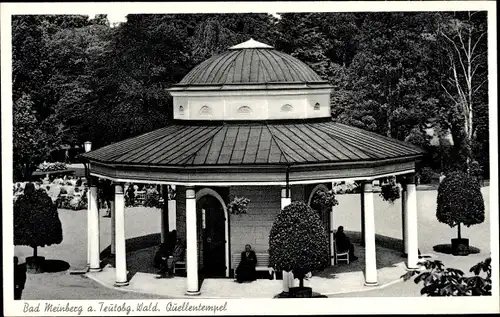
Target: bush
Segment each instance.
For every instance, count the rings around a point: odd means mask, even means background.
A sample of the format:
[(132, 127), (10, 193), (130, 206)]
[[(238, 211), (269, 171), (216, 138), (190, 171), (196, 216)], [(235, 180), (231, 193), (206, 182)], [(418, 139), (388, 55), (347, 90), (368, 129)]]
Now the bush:
[(432, 168), (428, 167), (423, 167), (419, 172), (418, 174), (420, 178), (420, 183), (423, 184), (428, 184), (432, 183), (433, 179), (437, 176), (437, 174)]
[(269, 247), (270, 263), (276, 270), (293, 271), (295, 276), (300, 280), (300, 286), (303, 287), (303, 281), (305, 274), (311, 271), (324, 268), (328, 262), (328, 236), (319, 216), (313, 209), (303, 202), (293, 202), (279, 212), (274, 222), (270, 232), (269, 241)]
[(438, 187), (437, 206), (436, 216), (439, 222), (447, 224), (451, 227), (458, 226), (458, 238), (461, 239), (460, 225), (464, 223), (467, 227), (484, 222), (485, 218), (485, 208), (483, 199), (478, 181), (473, 177), (466, 173), (460, 171), (447, 174)]
[(147, 207), (162, 208), (161, 204), (160, 203), (160, 195), (156, 193), (147, 193), (144, 201), (143, 206)]
[(417, 284), (422, 282), (424, 286), (421, 290), (421, 295), (426, 295), (431, 297), (440, 296), (474, 296), (491, 295), (491, 257), (473, 266), (469, 271), (475, 275), (467, 277), (461, 270), (450, 268), (445, 268), (442, 262), (438, 260), (432, 261), (427, 261), (423, 263), (425, 267), (425, 272), (415, 271), (410, 271), (402, 276), (405, 281), (410, 279), (412, 276), (417, 275), (414, 281)]
[(34, 249), (34, 256), (37, 257), (37, 247), (49, 246), (53, 244), (58, 244), (62, 242), (62, 228), (58, 213), (56, 206), (47, 194), (44, 189), (33, 190), (30, 185), (26, 187), (31, 190), (25, 190), (24, 194), (18, 197), (14, 204), (14, 244), (30, 246)]

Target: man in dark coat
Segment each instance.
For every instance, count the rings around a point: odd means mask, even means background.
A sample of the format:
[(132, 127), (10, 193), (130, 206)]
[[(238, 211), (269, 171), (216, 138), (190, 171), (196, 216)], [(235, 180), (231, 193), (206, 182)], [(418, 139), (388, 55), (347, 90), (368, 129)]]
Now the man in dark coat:
[(185, 247), (180, 238), (176, 238), (176, 244), (173, 250), (172, 255), (167, 258), (166, 265), (161, 269), (160, 274), (157, 278), (169, 278), (173, 277), (173, 273), (174, 267), (176, 262), (180, 262), (184, 260), (185, 248)]
[(25, 266), (19, 265), (18, 262), (18, 258), (16, 255), (14, 258), (14, 299), (16, 300), (20, 300), (22, 295), (23, 290), (25, 286), (26, 278), (26, 270)]
[(339, 226), (335, 235), (335, 241), (338, 252), (342, 252), (349, 251), (349, 259), (350, 261), (354, 261), (358, 259), (359, 258), (354, 255), (354, 247), (349, 238), (345, 235), (343, 226)]
[(236, 280), (240, 283), (247, 281), (252, 281), (256, 280), (256, 268), (257, 260), (255, 252), (251, 250), (251, 246), (247, 244), (245, 247), (245, 251), (241, 252), (241, 260), (236, 270)]

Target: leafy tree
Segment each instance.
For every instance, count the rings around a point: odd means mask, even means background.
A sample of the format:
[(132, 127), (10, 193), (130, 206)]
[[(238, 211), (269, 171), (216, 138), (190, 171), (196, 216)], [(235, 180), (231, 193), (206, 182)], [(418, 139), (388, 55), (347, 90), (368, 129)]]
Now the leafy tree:
[[(444, 73), (441, 85), (446, 95), (448, 101), (443, 108), (446, 120), (443, 124), (447, 125), (451, 131), (457, 150), (460, 154), (459, 158), (464, 160), (463, 168), (468, 169), (473, 156), (473, 146), (479, 129), (487, 128), (487, 123), (484, 119), (487, 115), (487, 92), (485, 88), (488, 82), (487, 61), (487, 27), (486, 12), (463, 12), (452, 15), (444, 15), (436, 39), (443, 47), (443, 59)], [(474, 117), (481, 112), (475, 111), (478, 106), (482, 113), (479, 120)]]
[(406, 281), (417, 275), (413, 281), (417, 284), (422, 283), (421, 295), (426, 295), (431, 297), (442, 296), (480, 296), (491, 295), (491, 258), (488, 258), (484, 261), (480, 262), (472, 267), (469, 272), (473, 272), (474, 276), (465, 276), (464, 272), (460, 270), (451, 268), (445, 268), (444, 264), (438, 260), (424, 262), (425, 272), (417, 271), (410, 271), (403, 276), (404, 280)]
[(485, 218), (485, 208), (483, 199), (478, 181), (473, 177), (467, 173), (459, 171), (449, 173), (440, 184), (438, 188), (437, 207), (436, 217), (438, 221), (446, 224), (453, 228), (457, 225), (458, 239), (461, 239), (461, 223), (467, 227), (484, 222)]
[(56, 206), (47, 194), (43, 189), (34, 190), (34, 185), (28, 182), (24, 194), (19, 196), (14, 203), (14, 245), (25, 245), (33, 248), (33, 256), (37, 258), (37, 247), (43, 247), (61, 243), (63, 238), (61, 224)]
[(303, 288), (303, 280), (306, 274), (312, 270), (321, 269), (327, 265), (328, 257), (328, 236), (322, 224), (317, 212), (303, 202), (293, 202), (279, 212), (274, 222), (270, 232), (269, 241), (269, 247), (270, 263), (276, 270), (293, 271), (295, 277), (300, 280), (300, 287)]

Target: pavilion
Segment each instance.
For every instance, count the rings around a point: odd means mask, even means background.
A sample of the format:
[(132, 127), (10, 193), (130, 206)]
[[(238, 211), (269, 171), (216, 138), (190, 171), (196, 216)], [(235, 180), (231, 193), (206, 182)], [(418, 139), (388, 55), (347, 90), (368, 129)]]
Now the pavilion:
[[(187, 74), (181, 82), (168, 89), (173, 98), (173, 122), (166, 127), (86, 153), (82, 156), (89, 162), (91, 176), (112, 180), (115, 187), (115, 210), (113, 214), (113, 236), (112, 249), (115, 255), (116, 286), (128, 285), (125, 243), (124, 182), (153, 183), (175, 187), (177, 196), (168, 202), (168, 215), (163, 215), (170, 229), (176, 229), (178, 236), (186, 240), (187, 283), (186, 294), (199, 295), (199, 270), (206, 269), (215, 276), (229, 277), (232, 267), (231, 254), (242, 251), (245, 244), (250, 243), (257, 252), (267, 252), (269, 232), (276, 214), (293, 200), (311, 201), (311, 197), (319, 190), (328, 190), (334, 181), (355, 180), (362, 183), (361, 198), (362, 231), (365, 245), (365, 285), (377, 285), (374, 209), (372, 183), (379, 178), (397, 175), (403, 182), (404, 241), (408, 269), (417, 268), (418, 257), (415, 165), (425, 151), (407, 143), (343, 124), (332, 121), (330, 103), (331, 86), (304, 63), (265, 44), (253, 40), (249, 40), (203, 62)], [(96, 188), (93, 183), (90, 192), (88, 217), (89, 263), (91, 271), (100, 271), (99, 246), (99, 229)], [(226, 206), (235, 197), (248, 197), (251, 201), (246, 215), (229, 215)], [(331, 264), (334, 265), (333, 225), (333, 210), (329, 210), (321, 216), (330, 235)], [(166, 230), (161, 230), (163, 240)]]

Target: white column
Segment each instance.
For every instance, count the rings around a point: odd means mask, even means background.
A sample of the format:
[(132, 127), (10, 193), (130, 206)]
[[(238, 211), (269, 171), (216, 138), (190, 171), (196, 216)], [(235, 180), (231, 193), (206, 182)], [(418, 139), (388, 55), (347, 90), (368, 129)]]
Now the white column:
[(101, 271), (100, 264), (100, 254), (99, 231), (99, 212), (98, 207), (97, 188), (94, 184), (90, 187), (89, 204), (89, 214), (88, 212), (89, 220), (89, 227), (90, 253), (90, 266), (89, 268), (91, 272)]
[(126, 252), (125, 229), (125, 206), (123, 184), (115, 184), (115, 265), (116, 277), (115, 286), (124, 286), (128, 285), (126, 259)]
[(111, 244), (110, 251), (111, 249), (111, 254), (114, 255), (116, 251), (115, 250), (116, 245), (115, 244), (116, 238), (116, 234), (115, 230), (116, 226), (115, 219), (115, 212), (116, 214), (115, 207), (115, 203), (116, 202), (112, 201), (109, 203), (111, 204), (110, 208), (111, 218)]
[(198, 283), (198, 260), (197, 237), (197, 223), (196, 200), (194, 187), (186, 187), (186, 234), (187, 270), (187, 288), (186, 295), (199, 295), (200, 293)]
[[(289, 292), (289, 288), (294, 287), (294, 277), (293, 272), (290, 272), (282, 271), (282, 277), (283, 275), (282, 284), (283, 292)], [(281, 209), (283, 209), (290, 204), (291, 204), (291, 192), (289, 188), (288, 191), (286, 186), (282, 186), (281, 189)]]
[(373, 190), (373, 186), (371, 181), (364, 183), (363, 187), (364, 203), (364, 218), (365, 250), (365, 286), (373, 286), (378, 284), (377, 279), (376, 253), (375, 234), (375, 224), (374, 207)]
[(363, 187), (360, 193), (361, 213), (361, 239), (360, 244), (361, 246), (365, 246), (365, 197)]
[(329, 219), (330, 223), (330, 229), (329, 233), (330, 243), (330, 253), (331, 263), (330, 263), (333, 267), (335, 264), (335, 257), (334, 238), (334, 207), (332, 207), (330, 211), (330, 215)]
[(401, 194), (402, 208), (402, 228), (403, 250), (403, 254), (406, 255), (408, 254), (408, 234), (407, 230), (408, 226), (407, 220), (408, 221), (407, 215), (408, 213), (407, 209), (408, 203), (407, 186), (406, 182), (401, 182), (402, 188)]
[(415, 175), (411, 174), (408, 178), (407, 187), (407, 201), (406, 203), (407, 207), (406, 217), (407, 244), (408, 264), (407, 262), (408, 269), (418, 269), (418, 230), (417, 223), (418, 219), (417, 214), (417, 196), (415, 180)]
[(92, 206), (91, 202), (90, 187), (89, 187), (86, 194), (87, 196), (87, 205), (88, 203), (87, 210), (87, 267), (90, 268), (91, 247), (91, 206)]
[(168, 201), (168, 209), (169, 213), (168, 214), (168, 218), (169, 230), (171, 231), (176, 230), (176, 200), (174, 199), (172, 199)]
[(282, 188), (281, 186), (281, 209), (284, 209), (287, 205), (291, 204), (291, 190), (286, 188), (284, 185)]

